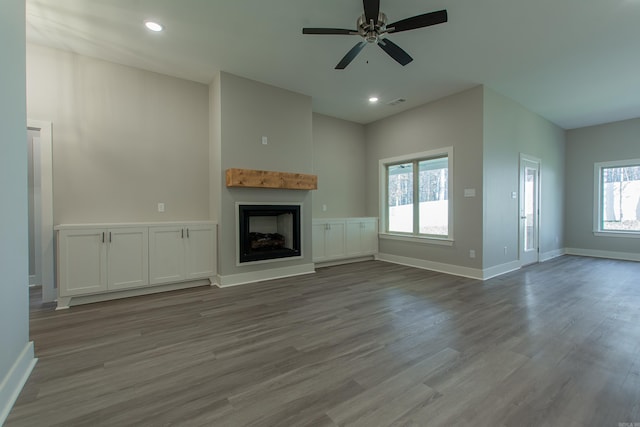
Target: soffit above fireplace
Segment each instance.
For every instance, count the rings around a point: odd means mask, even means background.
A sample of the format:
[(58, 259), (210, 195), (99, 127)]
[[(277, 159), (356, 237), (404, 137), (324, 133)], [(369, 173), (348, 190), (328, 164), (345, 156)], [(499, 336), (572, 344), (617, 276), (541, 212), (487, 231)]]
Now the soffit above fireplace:
[(260, 188), (301, 190), (317, 190), (317, 176), (308, 174), (268, 171), (245, 169), (232, 168), (226, 170), (226, 187)]

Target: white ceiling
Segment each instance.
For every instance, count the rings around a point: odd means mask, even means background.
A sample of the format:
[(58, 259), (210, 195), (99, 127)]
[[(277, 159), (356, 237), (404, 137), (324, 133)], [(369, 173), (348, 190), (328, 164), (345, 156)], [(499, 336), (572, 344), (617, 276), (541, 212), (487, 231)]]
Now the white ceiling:
[[(359, 0), (27, 0), (27, 41), (208, 84), (220, 70), (312, 96), (314, 111), (361, 123), (367, 123), (480, 84), (485, 84), (566, 129), (631, 118), (640, 117), (640, 0), (381, 0), (381, 10), (387, 14), (389, 22), (440, 9), (448, 9), (449, 23), (388, 36), (413, 56), (414, 62), (401, 67), (376, 46), (370, 45), (343, 71), (333, 69), (343, 55), (361, 39), (357, 36), (318, 36), (300, 34), (303, 26), (353, 28), (363, 6)], [(164, 33), (151, 33), (142, 26), (143, 20), (154, 18), (166, 26)], [(368, 105), (367, 98), (374, 94), (380, 97), (379, 105)], [(408, 101), (397, 106), (385, 105), (398, 97)]]

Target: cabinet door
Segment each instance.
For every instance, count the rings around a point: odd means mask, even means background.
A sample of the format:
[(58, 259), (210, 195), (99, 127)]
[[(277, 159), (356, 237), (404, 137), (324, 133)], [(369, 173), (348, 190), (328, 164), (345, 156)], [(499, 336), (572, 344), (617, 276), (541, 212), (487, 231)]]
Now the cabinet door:
[(84, 229), (80, 230), (63, 230), (59, 232), (59, 290), (60, 296), (71, 296), (95, 293), (107, 290), (107, 256), (105, 239), (106, 235), (106, 229)]
[(369, 219), (371, 220), (366, 220), (361, 223), (361, 240), (362, 250), (364, 254), (374, 254), (378, 252), (378, 232), (377, 219)]
[(346, 255), (351, 256), (359, 255), (363, 253), (362, 234), (362, 222), (348, 221), (346, 223)]
[(325, 230), (327, 227), (327, 223), (312, 223), (312, 258), (314, 262), (318, 262), (323, 260), (326, 258), (325, 241)]
[(325, 251), (325, 230), (327, 227), (327, 223), (312, 223), (312, 258), (314, 262), (318, 262), (323, 260), (326, 258)]
[(327, 231), (325, 229), (325, 254), (328, 259), (337, 258), (344, 256), (346, 252), (345, 247), (345, 221), (339, 222), (329, 222)]
[(115, 290), (141, 287), (149, 284), (148, 275), (148, 230), (145, 226), (138, 228), (114, 228), (107, 231), (108, 262), (107, 275), (107, 288), (110, 290)]
[(186, 276), (185, 253), (185, 241), (183, 228), (179, 226), (157, 227), (149, 227), (149, 280), (151, 284), (157, 284), (177, 282), (184, 280)]
[(213, 225), (187, 225), (185, 229), (186, 267), (186, 279), (193, 279), (212, 278), (216, 273), (216, 234), (215, 229)]

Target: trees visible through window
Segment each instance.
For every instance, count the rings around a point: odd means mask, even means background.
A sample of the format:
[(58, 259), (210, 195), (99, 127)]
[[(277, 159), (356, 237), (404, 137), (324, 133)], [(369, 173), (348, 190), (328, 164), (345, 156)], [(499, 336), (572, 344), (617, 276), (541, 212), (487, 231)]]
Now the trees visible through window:
[(596, 172), (598, 176), (599, 189), (598, 222), (598, 231), (636, 232), (640, 232), (640, 159), (623, 162), (596, 163)]
[(435, 158), (420, 158), (386, 165), (386, 190), (387, 201), (386, 205), (387, 231), (393, 233), (408, 233), (420, 235), (443, 237), (449, 237), (449, 154), (439, 153)]

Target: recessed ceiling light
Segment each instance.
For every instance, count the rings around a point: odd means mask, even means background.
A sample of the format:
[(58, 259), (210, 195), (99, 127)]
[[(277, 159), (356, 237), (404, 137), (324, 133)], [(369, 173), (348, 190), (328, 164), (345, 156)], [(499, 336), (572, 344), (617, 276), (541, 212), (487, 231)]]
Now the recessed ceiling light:
[(145, 21), (145, 24), (146, 28), (150, 30), (155, 32), (159, 32), (163, 30), (163, 26), (160, 24), (156, 22), (152, 21)]
[(369, 98), (369, 102), (372, 103), (377, 103), (379, 99), (378, 98), (378, 97), (373, 96)]

